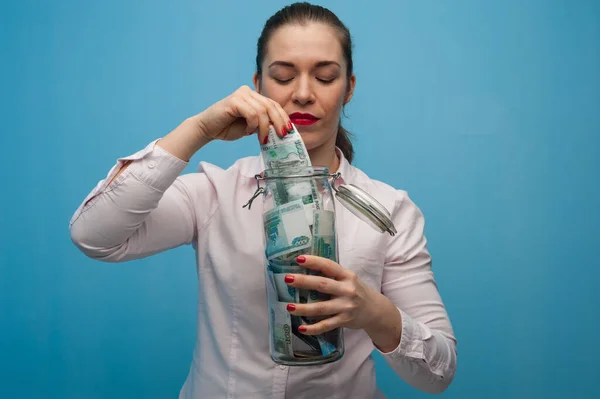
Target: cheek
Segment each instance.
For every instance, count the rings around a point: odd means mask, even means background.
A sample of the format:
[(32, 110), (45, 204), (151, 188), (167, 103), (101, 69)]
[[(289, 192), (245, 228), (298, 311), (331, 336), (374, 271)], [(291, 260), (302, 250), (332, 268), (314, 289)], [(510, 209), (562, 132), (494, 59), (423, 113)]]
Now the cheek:
[(321, 104), (324, 109), (332, 118), (332, 119), (338, 120), (338, 115), (341, 111), (343, 106), (344, 98), (338, 93), (328, 92), (325, 96), (321, 98)]
[(328, 89), (323, 90), (322, 95), (322, 101), (324, 106), (330, 111), (341, 110), (344, 104), (345, 92), (346, 88), (345, 85), (340, 85), (338, 86), (333, 86)]
[(282, 86), (268, 81), (263, 81), (261, 88), (261, 94), (283, 105), (286, 101), (289, 96), (289, 90)]

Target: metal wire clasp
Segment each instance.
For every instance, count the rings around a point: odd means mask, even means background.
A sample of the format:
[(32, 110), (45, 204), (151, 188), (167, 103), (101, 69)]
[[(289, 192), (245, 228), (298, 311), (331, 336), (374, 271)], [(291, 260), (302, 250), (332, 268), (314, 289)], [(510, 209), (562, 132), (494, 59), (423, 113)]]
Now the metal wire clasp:
[(338, 191), (335, 185), (336, 180), (340, 178), (342, 173), (338, 172), (334, 174), (330, 174), (330, 175), (333, 179), (331, 185), (332, 189), (337, 193)]
[(248, 211), (249, 209), (250, 211), (252, 202), (260, 195), (263, 194), (264, 196), (265, 191), (263, 187), (261, 187), (259, 181), (264, 179), (260, 174), (256, 174), (255, 177), (257, 185), (257, 188), (253, 195), (245, 205), (243, 205), (243, 208), (248, 207)]
[[(254, 176), (257, 184), (257, 188), (252, 196), (244, 206), (243, 204), (243, 208), (247, 207), (250, 211), (252, 203), (258, 196), (262, 194), (265, 195), (265, 188), (260, 186), (260, 180), (266, 180), (261, 174), (257, 174)], [(335, 181), (341, 177), (341, 172), (336, 173), (327, 175), (333, 179), (332, 181), (331, 186), (337, 194), (338, 190), (335, 186)], [(310, 177), (313, 175), (291, 175), (282, 178), (291, 178), (289, 179), (297, 178), (301, 178)]]

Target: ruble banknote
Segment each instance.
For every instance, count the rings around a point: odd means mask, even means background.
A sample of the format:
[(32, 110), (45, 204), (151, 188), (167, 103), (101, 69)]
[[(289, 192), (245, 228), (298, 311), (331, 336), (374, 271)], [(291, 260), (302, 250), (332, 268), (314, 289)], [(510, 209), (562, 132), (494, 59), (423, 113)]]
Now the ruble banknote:
[(267, 259), (271, 259), (277, 257), (310, 247), (312, 243), (312, 234), (306, 219), (303, 204), (299, 199), (274, 208), (266, 212), (264, 216), (264, 226), (266, 237), (266, 251)]

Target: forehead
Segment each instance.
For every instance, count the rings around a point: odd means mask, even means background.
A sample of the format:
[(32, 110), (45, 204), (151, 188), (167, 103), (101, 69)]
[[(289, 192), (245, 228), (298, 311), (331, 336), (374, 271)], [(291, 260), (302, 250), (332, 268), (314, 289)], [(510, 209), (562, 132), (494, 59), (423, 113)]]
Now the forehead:
[(289, 24), (281, 27), (274, 32), (267, 45), (267, 53), (265, 59), (266, 65), (275, 60), (292, 62), (299, 65), (306, 63), (312, 63), (325, 60), (329, 60), (336, 61), (343, 65), (343, 57), (340, 40), (338, 35), (334, 28), (324, 24), (312, 22), (305, 25)]

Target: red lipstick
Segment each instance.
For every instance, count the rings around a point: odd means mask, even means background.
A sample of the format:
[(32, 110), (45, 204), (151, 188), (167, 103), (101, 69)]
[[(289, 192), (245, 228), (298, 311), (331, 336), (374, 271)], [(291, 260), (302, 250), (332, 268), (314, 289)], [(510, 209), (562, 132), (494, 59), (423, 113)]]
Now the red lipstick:
[(317, 122), (320, 119), (315, 116), (309, 113), (300, 113), (296, 112), (289, 115), (291, 122), (296, 125), (306, 126), (311, 125)]

